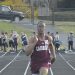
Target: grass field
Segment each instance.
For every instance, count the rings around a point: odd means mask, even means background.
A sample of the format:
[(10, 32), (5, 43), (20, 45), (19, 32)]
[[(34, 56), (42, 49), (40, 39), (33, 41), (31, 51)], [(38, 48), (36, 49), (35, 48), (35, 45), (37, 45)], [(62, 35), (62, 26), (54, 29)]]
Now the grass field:
[(33, 30), (28, 29), (20, 26), (18, 26), (12, 23), (6, 22), (0, 22), (0, 31), (2, 31), (10, 33), (12, 29), (13, 30), (16, 31), (20, 34), (21, 32), (25, 32), (29, 37), (30, 34)]
[[(5, 22), (0, 22), (0, 31), (4, 31), (10, 33), (11, 30), (15, 30), (20, 34), (22, 32), (24, 32), (29, 36), (33, 30), (32, 29), (28, 29), (21, 26), (18, 26), (13, 23)], [(58, 31), (68, 32), (73, 31), (75, 34), (75, 22), (67, 22), (61, 21), (63, 22), (58, 21), (60, 22), (55, 22), (55, 26), (57, 30), (58, 28)]]
[(66, 25), (68, 26), (57, 26), (60, 30), (64, 32), (68, 32), (72, 31), (75, 32), (75, 26), (70, 26)]
[[(73, 31), (75, 34), (75, 22), (73, 21), (74, 22), (70, 21), (54, 21), (54, 25), (53, 25), (58, 32), (64, 32), (69, 33), (67, 32)], [(50, 25), (52, 25), (52, 21), (48, 21), (42, 20), (43, 21), (47, 24)]]
[(55, 22), (55, 25), (58, 30), (61, 31), (68, 33), (68, 32), (73, 31), (75, 34), (75, 22), (70, 22), (58, 21), (60, 22)]

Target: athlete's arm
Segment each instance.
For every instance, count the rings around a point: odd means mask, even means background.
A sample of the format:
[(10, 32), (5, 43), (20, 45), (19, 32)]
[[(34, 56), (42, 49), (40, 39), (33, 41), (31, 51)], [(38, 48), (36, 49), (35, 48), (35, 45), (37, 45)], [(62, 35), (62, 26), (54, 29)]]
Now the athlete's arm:
[(50, 36), (48, 37), (49, 43), (49, 48), (51, 49), (49, 49), (51, 53), (51, 63), (53, 64), (55, 62), (56, 56), (55, 52), (55, 48), (52, 41), (52, 37)]
[(27, 46), (26, 46), (24, 50), (27, 56), (28, 56), (29, 54), (30, 56), (33, 51), (36, 44), (38, 40), (38, 39), (35, 35), (33, 38), (32, 36), (29, 40), (29, 42)]

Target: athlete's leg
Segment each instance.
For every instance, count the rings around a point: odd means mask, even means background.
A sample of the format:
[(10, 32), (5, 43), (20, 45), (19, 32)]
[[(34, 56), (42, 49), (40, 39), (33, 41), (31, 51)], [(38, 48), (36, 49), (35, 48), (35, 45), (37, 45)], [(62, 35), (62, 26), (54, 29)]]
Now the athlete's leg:
[(38, 75), (48, 75), (48, 68), (46, 67), (41, 67), (40, 70), (40, 74)]
[(40, 75), (38, 74), (31, 74), (34, 75)]
[(68, 42), (68, 50), (70, 50), (70, 42)]
[(73, 41), (71, 41), (71, 50), (73, 50)]
[(17, 43), (15, 47), (16, 51), (17, 53)]

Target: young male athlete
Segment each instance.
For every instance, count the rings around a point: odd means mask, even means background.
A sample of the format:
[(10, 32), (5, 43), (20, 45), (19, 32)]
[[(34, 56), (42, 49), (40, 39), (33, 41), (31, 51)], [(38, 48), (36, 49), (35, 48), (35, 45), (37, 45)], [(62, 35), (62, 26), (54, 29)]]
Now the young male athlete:
[(32, 36), (29, 41), (29, 45), (27, 45), (27, 48), (26, 46), (25, 51), (27, 55), (31, 55), (31, 65), (30, 63), (31, 71), (32, 75), (48, 75), (48, 70), (51, 66), (51, 64), (53, 64), (56, 58), (55, 51), (55, 49), (52, 42), (52, 38), (49, 36), (45, 34), (45, 22), (44, 24), (41, 20), (37, 25), (37, 35), (33, 36), (35, 37)]

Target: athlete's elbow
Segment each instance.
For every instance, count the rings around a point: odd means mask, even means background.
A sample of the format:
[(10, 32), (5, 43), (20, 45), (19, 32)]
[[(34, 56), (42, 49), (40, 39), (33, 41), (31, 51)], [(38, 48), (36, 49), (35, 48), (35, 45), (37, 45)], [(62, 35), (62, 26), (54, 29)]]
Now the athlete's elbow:
[(25, 55), (28, 56), (30, 55), (30, 52), (26, 50), (24, 50)]
[(25, 52), (26, 56), (27, 56), (31, 55), (32, 51), (28, 49), (26, 49)]
[(28, 56), (32, 53), (29, 52), (25, 52), (25, 55)]

